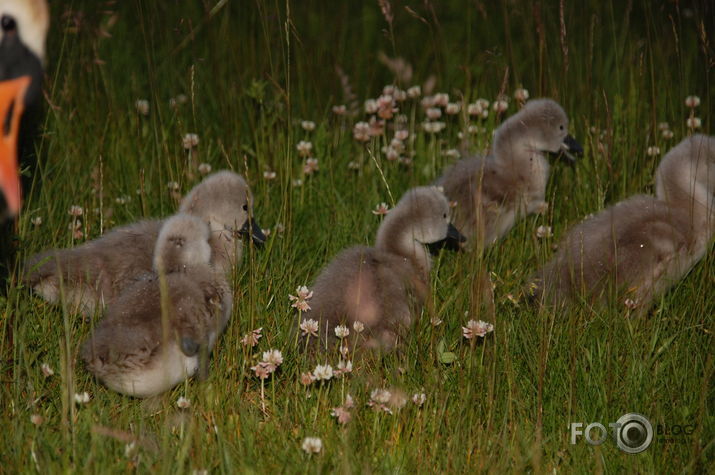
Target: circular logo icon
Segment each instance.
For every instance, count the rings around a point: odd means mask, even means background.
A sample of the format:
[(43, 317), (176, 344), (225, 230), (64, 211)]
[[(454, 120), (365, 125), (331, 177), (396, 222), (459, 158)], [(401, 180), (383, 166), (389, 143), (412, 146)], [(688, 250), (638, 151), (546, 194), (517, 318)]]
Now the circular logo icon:
[(619, 418), (617, 422), (616, 442), (619, 448), (626, 453), (634, 454), (639, 453), (647, 449), (651, 443), (653, 438), (653, 429), (651, 424), (647, 418), (640, 414), (636, 413), (627, 413)]

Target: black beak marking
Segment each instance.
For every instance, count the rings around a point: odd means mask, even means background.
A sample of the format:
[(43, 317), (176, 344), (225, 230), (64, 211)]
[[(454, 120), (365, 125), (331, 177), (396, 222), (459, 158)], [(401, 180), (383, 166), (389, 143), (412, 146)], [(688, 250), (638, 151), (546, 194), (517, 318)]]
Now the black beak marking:
[(255, 245), (262, 245), (267, 239), (265, 235), (258, 224), (253, 218), (249, 217), (241, 229), (240, 233), (245, 236), (250, 236), (252, 240)]
[(449, 223), (447, 231), (447, 236), (442, 240), (427, 244), (429, 250), (432, 255), (436, 255), (441, 249), (446, 249), (452, 251), (460, 251), (462, 248), (462, 244), (467, 240), (465, 236), (462, 235), (456, 227)]
[(583, 156), (584, 151), (580, 143), (572, 136), (569, 133), (564, 139), (561, 145), (562, 156), (565, 156), (567, 160), (571, 163), (575, 163), (577, 158)]

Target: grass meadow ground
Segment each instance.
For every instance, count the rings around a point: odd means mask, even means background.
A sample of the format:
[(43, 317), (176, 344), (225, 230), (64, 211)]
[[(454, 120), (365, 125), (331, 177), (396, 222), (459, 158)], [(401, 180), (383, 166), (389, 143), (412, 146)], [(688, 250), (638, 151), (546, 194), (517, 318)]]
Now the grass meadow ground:
[[(150, 401), (114, 394), (91, 377), (77, 356), (94, 323), (34, 297), (24, 286), (12, 282), (3, 301), (0, 328), (2, 471), (13, 472), (377, 472), (712, 472), (715, 455), (714, 372), (715, 255), (712, 251), (643, 318), (633, 319), (620, 301), (607, 310), (581, 308), (555, 314), (530, 307), (519, 294), (527, 276), (550, 257), (559, 236), (581, 218), (632, 194), (654, 192), (654, 171), (662, 154), (692, 131), (685, 123), (690, 116), (701, 118), (700, 130), (711, 134), (714, 106), (715, 14), (709, 2), (567, 1), (432, 2), (427, 1), (361, 2), (243, 0), (161, 1), (75, 1), (53, 1), (46, 88), (47, 114), (40, 143), (41, 164), (17, 225), (21, 248), (18, 261), (48, 247), (68, 247), (96, 237), (112, 227), (175, 212), (179, 196), (201, 180), (200, 164), (235, 170), (247, 177), (255, 195), (257, 220), (272, 233), (263, 249), (248, 248), (234, 277), (235, 299), (232, 320), (213, 353), (208, 381), (191, 380)], [(483, 150), (496, 126), (520, 107), (513, 95), (517, 88), (561, 102), (571, 119), (571, 131), (585, 147), (585, 156), (573, 167), (556, 162), (548, 189), (549, 212), (526, 218), (484, 255), (443, 253), (436, 259), (429, 302), (401, 351), (355, 364), (352, 374), (304, 387), (300, 376), (315, 367), (289, 336), (297, 315), (288, 298), (299, 285), (309, 285), (333, 255), (351, 244), (372, 244), (381, 217), (370, 212), (382, 201), (392, 206), (409, 187), (430, 183), (453, 158), (453, 149)], [(570, 422), (613, 422), (628, 412), (643, 413), (655, 427), (695, 426), (690, 435), (655, 435), (650, 447), (638, 455), (623, 453), (611, 439), (598, 446), (570, 442)], [(385, 133), (361, 142), (353, 138), (353, 125), (368, 118), (362, 104), (391, 84), (422, 87), (422, 97), (397, 104), (410, 134), (402, 160), (389, 160), (382, 150), (392, 138), (391, 118)], [(442, 115), (443, 131), (424, 132), (423, 96), (448, 92), (451, 102), (465, 104), (457, 115)], [(492, 276), (495, 299), (495, 315), (481, 314), (472, 280), (486, 269)], [(284, 362), (263, 385), (250, 369), (271, 347), (282, 351)], [(374, 389), (388, 389), (408, 402), (390, 413), (367, 406)], [(490, 104), (487, 118), (470, 117), (466, 105), (484, 97), (491, 102), (508, 95), (508, 110), (498, 115)], [(493, 322), (495, 331), (479, 341), (464, 339), (461, 329), (470, 318)], [(304, 175), (306, 160), (296, 148), (301, 140), (310, 142), (320, 170)], [(330, 413), (352, 395), (351, 422), (342, 425)], [(323, 450), (310, 455), (301, 448), (305, 437), (320, 437)], [(242, 345), (242, 336), (261, 327), (263, 336), (255, 347)], [(199, 144), (188, 153), (181, 143), (186, 133), (198, 134)], [(554, 237), (536, 238), (536, 229), (551, 225)], [(689, 94), (702, 100), (693, 111), (683, 103)], [(138, 99), (149, 101), (146, 116), (135, 106)], [(85, 210), (79, 218), (67, 212), (75, 204)], [(426, 398), (421, 408), (410, 400), (422, 392)], [(86, 392), (90, 402), (75, 403), (75, 395)], [(316, 123), (312, 132), (301, 127), (303, 119)], [(335, 105), (346, 105), (343, 116), (332, 112)], [(324, 361), (336, 368), (338, 353)], [(189, 408), (176, 407), (180, 397), (187, 399)], [(671, 138), (658, 127), (668, 121)]]

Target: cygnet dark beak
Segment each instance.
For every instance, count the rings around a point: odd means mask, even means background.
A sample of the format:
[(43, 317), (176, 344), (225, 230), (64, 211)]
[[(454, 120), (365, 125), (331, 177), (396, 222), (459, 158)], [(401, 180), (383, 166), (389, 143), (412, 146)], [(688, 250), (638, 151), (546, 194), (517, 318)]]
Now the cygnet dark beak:
[(258, 246), (262, 245), (267, 239), (261, 228), (255, 220), (251, 217), (249, 217), (242, 228), (241, 227), (240, 233), (245, 236), (250, 236), (254, 244)]
[(456, 227), (449, 223), (446, 237), (442, 240), (427, 244), (428, 249), (432, 255), (436, 255), (442, 248), (453, 251), (458, 251), (462, 249), (462, 244), (466, 242), (466, 237), (462, 235)]
[(567, 162), (571, 164), (576, 164), (577, 158), (583, 156), (584, 151), (580, 143), (572, 136), (569, 133), (564, 139), (561, 145), (561, 152), (560, 156), (565, 157)]

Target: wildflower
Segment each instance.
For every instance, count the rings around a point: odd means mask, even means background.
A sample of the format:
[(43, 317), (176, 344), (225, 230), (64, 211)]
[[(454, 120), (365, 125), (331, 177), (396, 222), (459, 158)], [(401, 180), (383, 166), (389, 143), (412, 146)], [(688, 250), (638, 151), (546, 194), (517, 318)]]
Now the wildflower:
[(403, 141), (407, 139), (409, 135), (409, 131), (405, 129), (401, 129), (403, 130), (399, 130), (395, 131), (395, 133), (394, 138), (398, 140)]
[(515, 90), (514, 95), (514, 99), (521, 103), (524, 103), (529, 97), (529, 91), (523, 88), (519, 88)]
[(338, 423), (344, 425), (350, 422), (352, 416), (349, 410), (348, 410), (342, 406), (331, 409), (331, 416), (336, 417), (338, 421)]
[(315, 337), (318, 337), (319, 324), (316, 320), (312, 319), (303, 320), (300, 324), (300, 328), (302, 332), (302, 336), (306, 336), (311, 335)]
[(426, 109), (425, 113), (430, 120), (435, 120), (440, 118), (442, 114), (442, 112), (440, 108), (436, 107), (433, 107)]
[(202, 163), (198, 165), (198, 170), (200, 174), (205, 175), (209, 174), (212, 170), (212, 166), (210, 164), (206, 163)]
[(422, 94), (421, 88), (419, 85), (415, 85), (408, 88), (406, 92), (408, 97), (413, 99), (418, 97)]
[(392, 414), (391, 409), (387, 405), (390, 401), (392, 397), (392, 393), (386, 389), (374, 389), (370, 395), (370, 401), (366, 404), (372, 408), (376, 411), (383, 411)]
[(257, 345), (259, 340), (262, 336), (261, 331), (262, 333), (262, 327), (250, 332), (243, 336), (241, 342), (244, 346), (248, 346), (253, 347)]
[(188, 133), (183, 136), (182, 143), (184, 150), (190, 150), (198, 146), (199, 142), (199, 136), (194, 133)]
[(480, 98), (475, 101), (475, 103), (483, 110), (488, 109), (490, 105), (490, 103), (487, 99), (481, 98)]
[(269, 180), (273, 180), (275, 179), (277, 175), (275, 171), (274, 171), (266, 170), (268, 171), (264, 171), (263, 174), (264, 179)]
[(310, 156), (313, 146), (311, 142), (307, 141), (303, 141), (301, 140), (296, 146), (296, 148), (301, 156), (306, 157)]
[(445, 109), (446, 114), (453, 115), (455, 115), (459, 113), (461, 109), (461, 105), (457, 103), (448, 103)]
[(440, 325), (443, 321), (439, 318), (435, 316), (436, 317), (431, 318), (430, 322), (432, 326), (436, 327)]
[(370, 140), (370, 125), (366, 122), (359, 122), (354, 125), (353, 131), (353, 136), (356, 141), (366, 142)]
[(484, 119), (488, 118), (489, 114), (489, 110), (485, 108), (482, 111), (481, 117)]
[(406, 100), (408, 96), (407, 95), (406, 91), (402, 90), (398, 88), (395, 88), (394, 93), (393, 91), (392, 95), (395, 100), (395, 101), (402, 102)]
[(368, 123), (369, 127), (369, 131), (368, 132), (370, 136), (378, 136), (382, 134), (384, 130), (384, 120), (377, 120), (374, 116), (370, 118)]
[(359, 321), (355, 321), (353, 324), (353, 328), (357, 334), (363, 332), (365, 327), (363, 323)]
[(536, 236), (539, 238), (548, 238), (553, 236), (552, 231), (552, 227), (548, 226), (541, 225), (537, 227), (536, 232)]
[(473, 116), (478, 116), (482, 114), (483, 108), (477, 103), (472, 103), (467, 106), (467, 111), (468, 115)]
[(341, 339), (347, 337), (349, 334), (349, 329), (344, 325), (337, 325), (334, 330), (336, 337), (341, 338)]
[(659, 147), (655, 146), (651, 146), (649, 147), (648, 147), (646, 152), (648, 156), (655, 156), (660, 155), (660, 151)]
[(309, 454), (316, 454), (322, 451), (322, 439), (315, 437), (305, 437), (302, 443), (302, 450)]
[(299, 286), (296, 290), (296, 296), (290, 295), (289, 293), (289, 299), (293, 302), (291, 306), (300, 310), (301, 311), (306, 311), (311, 309), (307, 301), (313, 297), (313, 292), (309, 290), (306, 286)]
[(176, 406), (180, 409), (187, 409), (191, 407), (191, 403), (189, 399), (185, 398), (184, 396), (180, 396), (177, 400), (176, 402)]
[(433, 96), (434, 104), (438, 106), (445, 107), (449, 104), (449, 95), (445, 93), (438, 93)]
[(171, 181), (167, 183), (167, 188), (171, 191), (178, 191), (179, 189), (179, 183), (175, 181)]
[(669, 124), (668, 122), (660, 122), (658, 125), (658, 130), (662, 130), (661, 131), (670, 129)]
[(697, 117), (691, 117), (687, 119), (686, 123), (688, 127), (688, 128), (695, 129), (699, 129), (701, 126), (701, 119)]
[(42, 223), (43, 222), (42, 217), (38, 216), (31, 218), (31, 222), (34, 226), (39, 227)]
[(268, 362), (262, 361), (253, 366), (250, 368), (255, 374), (258, 378), (262, 379), (266, 379), (271, 373), (275, 371), (276, 367)]
[(83, 215), (84, 211), (82, 207), (77, 205), (72, 205), (69, 210), (68, 213), (72, 216), (76, 217), (81, 216)]
[(624, 302), (624, 304), (628, 309), (632, 310), (638, 307), (638, 301), (634, 299), (628, 298), (626, 298)]
[(460, 152), (456, 149), (450, 149), (443, 152), (443, 156), (450, 158), (457, 159), (461, 156)]
[(87, 404), (90, 400), (90, 395), (86, 391), (82, 393), (75, 393), (74, 395), (74, 399), (77, 404)]
[(46, 363), (42, 363), (41, 367), (41, 371), (46, 379), (48, 377), (54, 375), (54, 370)]
[(365, 113), (369, 114), (373, 114), (377, 112), (379, 107), (377, 101), (374, 99), (369, 99), (364, 102), (364, 107)]
[(135, 103), (135, 107), (138, 113), (142, 115), (147, 116), (149, 113), (149, 104), (148, 100), (142, 99), (138, 99)]
[(308, 158), (305, 163), (303, 167), (303, 173), (306, 175), (311, 175), (315, 172), (319, 170), (318, 163), (318, 159), (314, 158)]
[(328, 364), (324, 365), (317, 365), (312, 373), (315, 380), (322, 380), (327, 381), (334, 377), (334, 373), (333, 368)]
[(377, 103), (378, 107), (377, 114), (380, 118), (385, 119), (391, 119), (398, 109), (394, 107), (394, 98), (389, 95), (383, 95), (378, 98)]
[(494, 328), (492, 324), (482, 321), (469, 320), (466, 327), (462, 327), (463, 332), (463, 336), (468, 339), (474, 338), (475, 336), (484, 337), (487, 333), (492, 332)]
[(353, 365), (351, 361), (352, 360), (342, 360), (342, 359), (338, 362), (335, 372), (334, 370), (335, 375), (340, 375), (344, 374), (351, 373), (353, 369)]
[(44, 421), (44, 418), (39, 414), (32, 414), (30, 418), (31, 423), (37, 426), (41, 425)]
[(376, 389), (371, 392), (370, 399), (377, 403), (386, 404), (390, 400), (392, 395), (391, 392), (385, 389)]
[(188, 97), (184, 94), (178, 94), (175, 99), (175, 102), (180, 105), (183, 104), (184, 104), (188, 101)]
[(332, 111), (334, 114), (342, 116), (343, 114), (344, 116), (347, 111), (347, 109), (345, 105), (337, 105), (332, 107)]
[(303, 180), (298, 178), (299, 179), (293, 179), (291, 183), (293, 187), (299, 187), (303, 185)]
[(304, 130), (309, 132), (314, 130), (315, 128), (315, 123), (312, 121), (304, 120), (302, 121), (301, 122), (301, 126)]
[(685, 101), (685, 105), (690, 108), (693, 109), (699, 106), (700, 104), (700, 100), (699, 96), (691, 95), (686, 97)]
[(372, 212), (374, 215), (378, 215), (382, 216), (386, 215), (389, 211), (389, 206), (384, 202), (380, 202)]
[(391, 141), (389, 147), (393, 149), (399, 153), (403, 152), (405, 148), (404, 144), (402, 140), (396, 137), (394, 137)]
[(435, 121), (436, 122), (432, 122), (426, 121), (428, 122), (423, 122), (422, 125), (424, 131), (430, 133), (438, 133), (443, 130), (446, 126), (447, 125), (443, 122)]
[(426, 394), (424, 393), (415, 393), (412, 397), (412, 399), (413, 403), (419, 407), (422, 407), (426, 400)]
[(425, 96), (420, 102), (421, 106), (425, 109), (432, 108), (430, 107), (435, 107), (435, 101), (433, 96)]
[(315, 377), (309, 372), (307, 373), (301, 373), (300, 379), (301, 383), (302, 384), (307, 386), (308, 385), (312, 384), (312, 383), (315, 379)]
[(283, 361), (283, 357), (281, 351), (275, 349), (271, 349), (262, 353), (262, 357), (263, 361), (267, 363), (271, 364), (276, 367), (280, 366)]
[(391, 147), (384, 147), (382, 151), (386, 154), (386, 158), (391, 161), (393, 161), (399, 159), (400, 154), (397, 150), (390, 146)]
[(350, 161), (347, 165), (348, 169), (353, 170), (359, 170), (360, 168), (360, 164), (356, 161)]
[(667, 130), (662, 130), (661, 134), (664, 139), (668, 140), (673, 138), (674, 134), (671, 129), (665, 129)]
[(497, 99), (493, 104), (492, 108), (495, 112), (500, 113), (506, 111), (508, 108), (508, 101), (504, 99)]

